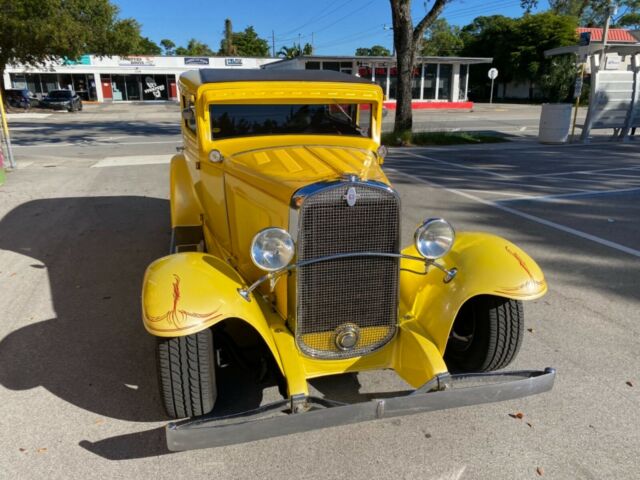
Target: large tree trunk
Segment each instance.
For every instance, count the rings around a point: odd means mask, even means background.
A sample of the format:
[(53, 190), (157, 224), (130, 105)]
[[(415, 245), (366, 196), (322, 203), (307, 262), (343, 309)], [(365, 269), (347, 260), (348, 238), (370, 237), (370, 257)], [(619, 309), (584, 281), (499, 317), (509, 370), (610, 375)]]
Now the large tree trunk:
[(449, 0), (436, 0), (428, 13), (426, 14), (414, 28), (411, 12), (411, 0), (390, 0), (391, 5), (394, 36), (394, 43), (396, 52), (397, 68), (396, 111), (394, 130), (395, 137), (410, 141), (412, 125), (412, 83), (413, 71), (418, 48), (420, 44), (426, 28), (434, 22)]
[(397, 61), (397, 78), (396, 109), (394, 133), (402, 137), (412, 130), (412, 91), (411, 86), (412, 74), (416, 56), (413, 39), (413, 25), (410, 8), (410, 2), (404, 2), (400, 0), (391, 0), (394, 39)]

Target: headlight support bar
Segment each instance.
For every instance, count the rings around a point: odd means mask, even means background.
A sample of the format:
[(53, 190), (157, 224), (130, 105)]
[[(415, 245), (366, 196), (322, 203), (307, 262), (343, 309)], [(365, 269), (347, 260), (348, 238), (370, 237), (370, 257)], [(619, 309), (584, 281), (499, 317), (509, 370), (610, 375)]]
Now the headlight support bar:
[(358, 252), (356, 253), (347, 253), (330, 255), (301, 261), (271, 272), (261, 277), (250, 285), (237, 289), (238, 292), (246, 301), (251, 302), (251, 293), (259, 286), (266, 281), (271, 281), (273, 287), (280, 276), (297, 268), (321, 262), (347, 258), (362, 257), (379, 257), (407, 259), (422, 262), (426, 267), (433, 266), (446, 274), (443, 281), (448, 284), (457, 274), (457, 268), (448, 269), (432, 260), (421, 257), (403, 254), (376, 252)]

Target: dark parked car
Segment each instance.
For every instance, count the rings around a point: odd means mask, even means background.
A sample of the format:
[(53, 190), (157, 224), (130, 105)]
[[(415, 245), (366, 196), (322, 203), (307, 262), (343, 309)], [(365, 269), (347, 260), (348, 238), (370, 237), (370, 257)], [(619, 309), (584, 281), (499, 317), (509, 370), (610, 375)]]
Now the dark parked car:
[(5, 90), (6, 101), (10, 106), (18, 108), (23, 108), (26, 110), (30, 108), (38, 105), (39, 101), (35, 95), (26, 88), (21, 89), (9, 89)]
[(40, 106), (44, 108), (49, 108), (61, 110), (65, 109), (71, 112), (74, 111), (82, 110), (82, 100), (73, 90), (52, 90), (47, 95), (40, 103)]

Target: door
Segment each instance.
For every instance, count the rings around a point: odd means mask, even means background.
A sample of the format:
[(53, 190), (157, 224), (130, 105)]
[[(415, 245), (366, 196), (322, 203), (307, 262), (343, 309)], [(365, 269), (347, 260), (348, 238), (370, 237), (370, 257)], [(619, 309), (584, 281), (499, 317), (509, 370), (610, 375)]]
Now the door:
[(102, 92), (104, 100), (112, 100), (113, 96), (111, 83), (108, 79), (103, 79), (101, 83), (102, 83)]

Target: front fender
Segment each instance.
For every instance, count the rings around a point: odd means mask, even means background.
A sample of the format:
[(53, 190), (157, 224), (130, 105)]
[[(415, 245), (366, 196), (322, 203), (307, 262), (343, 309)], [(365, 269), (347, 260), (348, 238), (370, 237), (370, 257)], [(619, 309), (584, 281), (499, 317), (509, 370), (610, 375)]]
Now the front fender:
[[(470, 232), (458, 233), (454, 246), (450, 252), (437, 262), (449, 268), (454, 268), (458, 270), (456, 277), (449, 283), (443, 283), (444, 273), (431, 267), (426, 275), (422, 266), (416, 261), (405, 259), (401, 260), (400, 287), (400, 307), (401, 319), (407, 321), (414, 320), (423, 328), (426, 336), (433, 341), (443, 355), (453, 322), (461, 306), (470, 298), (480, 295), (492, 295), (521, 300), (530, 300), (538, 298), (546, 293), (547, 285), (542, 272), (538, 265), (522, 250), (512, 243), (500, 237), (484, 233)], [(419, 256), (414, 245), (403, 250), (403, 254)]]
[(271, 331), (258, 301), (252, 296), (249, 302), (243, 299), (237, 290), (245, 285), (239, 274), (225, 262), (210, 254), (195, 252), (185, 252), (167, 256), (157, 260), (148, 267), (143, 280), (142, 299), (143, 324), (146, 330), (153, 335), (161, 337), (174, 337), (190, 335), (210, 327), (228, 318), (238, 318), (250, 324), (264, 340), (274, 357), (278, 366), (282, 368), (281, 361)]

